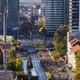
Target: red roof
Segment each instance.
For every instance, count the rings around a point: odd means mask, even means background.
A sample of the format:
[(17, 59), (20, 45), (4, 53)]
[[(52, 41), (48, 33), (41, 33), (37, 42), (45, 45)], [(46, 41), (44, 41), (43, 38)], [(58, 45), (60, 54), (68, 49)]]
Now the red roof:
[(77, 38), (75, 38), (69, 41), (71, 43), (71, 47), (72, 46), (76, 43), (78, 42)]
[(77, 44), (76, 47), (75, 45), (71, 51), (74, 53), (77, 52), (80, 48), (79, 44), (78, 46)]

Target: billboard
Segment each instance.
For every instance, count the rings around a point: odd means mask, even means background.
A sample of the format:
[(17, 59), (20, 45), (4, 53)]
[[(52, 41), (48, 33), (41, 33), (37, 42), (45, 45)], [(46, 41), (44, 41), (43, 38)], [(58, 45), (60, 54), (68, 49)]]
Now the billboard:
[(2, 45), (2, 49), (5, 50), (10, 50), (11, 48), (11, 44), (9, 43), (3, 43)]

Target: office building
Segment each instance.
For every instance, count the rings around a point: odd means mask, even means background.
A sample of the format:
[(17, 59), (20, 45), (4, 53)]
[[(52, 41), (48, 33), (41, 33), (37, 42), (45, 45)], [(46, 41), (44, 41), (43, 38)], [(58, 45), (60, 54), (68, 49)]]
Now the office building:
[(0, 0), (0, 34), (2, 34), (3, 30), (3, 13), (6, 6), (6, 0)]
[(49, 33), (53, 33), (58, 29), (61, 24), (62, 26), (62, 22), (63, 16), (62, 17), (63, 12), (62, 14), (63, 8), (63, 0), (45, 0), (45, 28)]
[(45, 0), (41, 0), (41, 3), (40, 14), (41, 17), (45, 15)]
[(10, 32), (18, 28), (19, 26), (19, 0), (8, 0), (8, 14), (7, 23), (8, 33), (10, 31), (9, 35), (10, 33), (13, 34)]
[(69, 0), (63, 0), (63, 6), (62, 4), (63, 8), (62, 15), (63, 18), (62, 21), (63, 19), (62, 24), (65, 25), (69, 25)]
[(3, 34), (3, 13), (5, 8), (7, 8), (8, 11), (7, 16), (7, 34), (13, 34), (14, 29), (17, 29), (19, 26), (19, 0), (0, 0), (0, 34)]
[(79, 0), (69, 0), (69, 21), (70, 31), (76, 32), (74, 31), (79, 31)]

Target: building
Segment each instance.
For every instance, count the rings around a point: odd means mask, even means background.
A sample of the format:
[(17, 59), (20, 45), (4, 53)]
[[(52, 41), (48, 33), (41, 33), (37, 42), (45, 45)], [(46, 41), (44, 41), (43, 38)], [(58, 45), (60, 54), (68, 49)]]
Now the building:
[(79, 0), (69, 0), (69, 21), (70, 31), (74, 31), (72, 32), (76, 31), (79, 31)]
[[(8, 4), (7, 2), (8, 6), (7, 4), (8, 10), (8, 15), (7, 22), (8, 34), (12, 34), (13, 32), (13, 30), (17, 29), (18, 27), (19, 29), (19, 0), (8, 0)], [(12, 33), (11, 32), (12, 30)]]
[(41, 14), (40, 15), (41, 17), (45, 15), (45, 0), (41, 0)]
[(69, 0), (45, 0), (45, 28), (51, 35), (51, 33), (55, 33), (55, 32), (59, 27), (61, 25), (69, 25)]
[(12, 35), (13, 33), (14, 27), (15, 29), (19, 28), (19, 0), (0, 0), (0, 7), (1, 5), (0, 10), (0, 34), (3, 34), (3, 13), (5, 8), (7, 8), (8, 11), (7, 16), (7, 34)]
[(62, 13), (63, 11), (62, 16), (63, 18), (62, 21), (63, 19), (62, 24), (65, 25), (69, 25), (69, 0), (63, 0), (63, 9)]
[(67, 48), (68, 62), (69, 67), (75, 67), (75, 61), (76, 63), (75, 58), (77, 52), (80, 48), (80, 33), (72, 33), (68, 32), (67, 35), (67, 46), (68, 44)]
[(45, 3), (45, 28), (50, 34), (55, 32), (59, 27), (61, 24), (62, 26), (62, 15), (63, 7), (62, 9), (63, 5), (62, 7), (63, 3), (63, 0), (46, 0)]
[(3, 30), (3, 13), (6, 6), (6, 0), (0, 0), (0, 34), (2, 34)]

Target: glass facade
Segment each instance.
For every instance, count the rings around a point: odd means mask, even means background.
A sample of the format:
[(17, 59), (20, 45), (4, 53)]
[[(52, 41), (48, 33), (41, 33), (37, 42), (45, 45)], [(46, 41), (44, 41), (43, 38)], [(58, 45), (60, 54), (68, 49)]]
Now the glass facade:
[(19, 0), (0, 0), (0, 34), (3, 34), (3, 13), (6, 6), (8, 10), (7, 19), (7, 29), (8, 31), (7, 32), (9, 33), (11, 32), (14, 33), (12, 32), (14, 27), (19, 27), (19, 14), (18, 16), (19, 12)]
[(72, 29), (72, 31), (78, 30), (79, 32), (79, 0), (69, 0), (69, 21), (70, 29)]
[(3, 13), (6, 6), (6, 0), (0, 0), (0, 27), (4, 26), (3, 25)]
[(8, 0), (8, 20), (7, 24), (8, 28), (20, 27), (19, 26), (19, 16), (18, 18), (19, 10), (19, 0)]
[(63, 4), (63, 0), (46, 0), (45, 3), (45, 28), (48, 32), (49, 30), (49, 33), (53, 33), (58, 29), (61, 24), (62, 26), (62, 19), (63, 15), (62, 17)]

